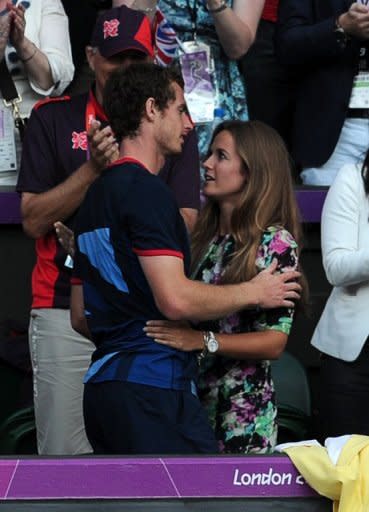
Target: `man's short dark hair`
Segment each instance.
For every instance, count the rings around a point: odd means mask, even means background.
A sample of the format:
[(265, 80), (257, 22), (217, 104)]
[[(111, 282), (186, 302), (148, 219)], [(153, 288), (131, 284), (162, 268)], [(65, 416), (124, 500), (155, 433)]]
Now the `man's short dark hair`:
[(183, 88), (183, 79), (177, 68), (168, 67), (164, 68), (152, 63), (134, 63), (125, 69), (120, 69), (112, 73), (108, 80), (104, 89), (103, 108), (109, 120), (112, 129), (118, 141), (125, 137), (137, 135), (138, 131), (144, 112), (147, 99), (151, 97), (154, 98), (157, 108), (162, 111), (168, 106), (168, 103), (175, 100), (175, 92), (173, 86), (174, 81)]

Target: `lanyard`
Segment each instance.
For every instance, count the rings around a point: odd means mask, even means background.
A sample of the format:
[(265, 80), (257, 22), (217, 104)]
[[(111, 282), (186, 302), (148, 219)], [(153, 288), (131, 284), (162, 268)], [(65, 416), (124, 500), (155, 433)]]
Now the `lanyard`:
[[(85, 113), (85, 122), (86, 136), (87, 138), (87, 133), (91, 126), (93, 120), (100, 119), (107, 122), (108, 120), (104, 111), (101, 105), (97, 101), (92, 90), (90, 90)], [(87, 161), (90, 157), (90, 154), (88, 144), (87, 147)]]
[(196, 41), (197, 35), (197, 17), (198, 5), (197, 0), (193, 0), (193, 4), (191, 7), (190, 0), (186, 0), (187, 8), (190, 16), (192, 32), (193, 39)]
[(6, 64), (5, 58), (4, 56), (0, 64), (0, 91), (3, 98), (3, 102), (6, 107), (11, 108), (12, 114), (14, 119), (14, 123), (19, 132), (21, 140), (22, 142), (23, 140), (26, 123), (26, 119), (22, 117), (19, 108), (19, 106), (22, 101), (22, 97), (18, 93), (15, 84)]
[(108, 123), (107, 117), (101, 105), (98, 103), (92, 90), (90, 90), (88, 99), (86, 107), (85, 118), (85, 123), (86, 131), (88, 131), (90, 127), (93, 120), (98, 119)]

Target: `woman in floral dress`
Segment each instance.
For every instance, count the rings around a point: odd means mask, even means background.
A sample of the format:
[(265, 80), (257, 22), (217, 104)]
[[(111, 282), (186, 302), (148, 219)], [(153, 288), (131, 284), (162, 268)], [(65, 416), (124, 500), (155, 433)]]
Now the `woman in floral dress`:
[[(260, 122), (226, 121), (217, 127), (212, 140), (209, 156), (205, 163), (205, 183), (204, 192), (208, 200), (200, 215), (192, 238), (193, 278), (209, 283), (236, 283), (248, 280), (270, 265), (281, 272), (298, 266), (300, 234), (300, 226), (290, 172), (289, 157), (283, 142), (274, 130)], [(222, 453), (266, 453), (273, 450), (277, 436), (275, 395), (269, 360), (278, 358), (285, 346), (291, 328), (294, 309), (281, 308), (272, 310), (245, 310), (226, 317), (192, 327), (175, 322), (153, 320), (148, 323), (147, 333), (157, 341), (185, 351), (194, 350), (202, 351), (199, 385), (199, 394), (207, 410)], [(218, 348), (213, 355), (203, 346), (210, 331), (215, 334)]]

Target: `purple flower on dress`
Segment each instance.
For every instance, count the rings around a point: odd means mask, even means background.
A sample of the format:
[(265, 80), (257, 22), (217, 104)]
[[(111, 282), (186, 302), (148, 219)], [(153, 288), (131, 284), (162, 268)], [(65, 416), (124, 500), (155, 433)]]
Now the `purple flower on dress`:
[(273, 238), (270, 243), (270, 249), (273, 253), (282, 254), (291, 246), (291, 244), (286, 242), (287, 241), (283, 239), (281, 235), (281, 232), (278, 232)]
[(273, 389), (270, 388), (272, 387), (265, 387), (263, 394), (263, 401), (270, 401), (272, 399), (273, 395)]
[(254, 375), (256, 371), (256, 367), (253, 365), (249, 365), (251, 366), (245, 367), (243, 369), (243, 377), (246, 379), (247, 376), (252, 376)]

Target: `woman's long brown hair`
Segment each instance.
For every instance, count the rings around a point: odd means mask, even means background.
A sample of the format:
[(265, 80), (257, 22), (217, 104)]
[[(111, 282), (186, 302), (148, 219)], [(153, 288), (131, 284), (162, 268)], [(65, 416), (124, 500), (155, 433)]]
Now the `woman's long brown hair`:
[[(235, 143), (236, 149), (244, 164), (247, 175), (247, 179), (243, 190), (239, 204), (234, 210), (231, 219), (231, 233), (235, 240), (235, 251), (223, 277), (223, 283), (237, 283), (250, 280), (257, 274), (256, 261), (257, 251), (264, 231), (270, 226), (279, 226), (288, 230), (294, 237), (301, 251), (302, 236), (301, 225), (291, 175), (291, 161), (284, 142), (275, 130), (259, 121), (225, 121), (218, 126), (214, 132), (211, 144), (218, 133), (226, 129), (231, 135)], [(201, 212), (192, 235), (192, 269), (196, 269), (207, 248), (210, 241), (218, 233), (219, 225), (219, 207), (216, 200), (209, 198)]]

